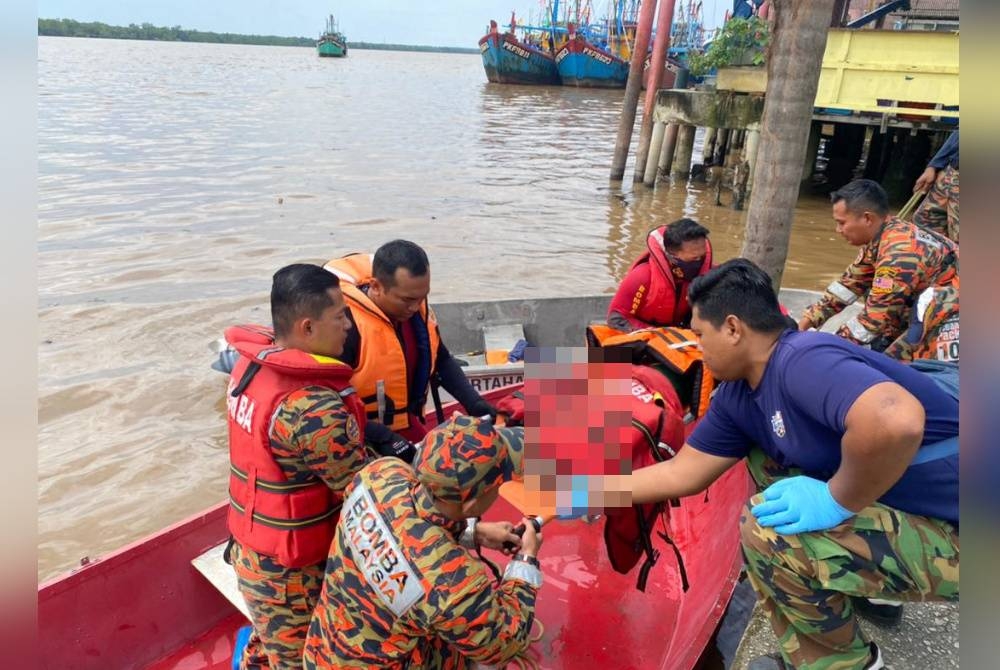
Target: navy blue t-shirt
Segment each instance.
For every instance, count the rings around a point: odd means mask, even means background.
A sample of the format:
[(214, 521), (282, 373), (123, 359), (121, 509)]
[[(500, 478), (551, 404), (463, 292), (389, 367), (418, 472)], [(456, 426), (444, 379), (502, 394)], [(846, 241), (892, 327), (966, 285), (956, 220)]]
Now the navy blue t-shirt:
[[(702, 452), (723, 457), (745, 457), (753, 446), (759, 446), (780, 465), (801, 468), (806, 475), (825, 481), (830, 479), (839, 468), (846, 415), (857, 398), (871, 386), (887, 381), (898, 383), (922, 403), (926, 416), (922, 446), (959, 435), (959, 402), (939, 388), (929, 376), (893, 359), (858, 346), (830, 333), (788, 331), (780, 336), (757, 389), (753, 389), (744, 381), (721, 383), (707, 413), (687, 442)], [(899, 481), (878, 500), (895, 509), (958, 523), (958, 454), (908, 467)]]

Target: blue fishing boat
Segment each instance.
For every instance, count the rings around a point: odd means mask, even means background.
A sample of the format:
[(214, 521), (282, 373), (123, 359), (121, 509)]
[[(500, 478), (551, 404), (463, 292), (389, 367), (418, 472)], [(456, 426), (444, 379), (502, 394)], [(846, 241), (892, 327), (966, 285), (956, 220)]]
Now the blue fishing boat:
[(500, 33), (496, 21), (491, 20), (489, 31), (478, 41), (487, 78), (491, 83), (556, 85), (560, 83), (560, 79), (554, 56), (554, 33), (541, 27), (527, 26), (520, 26), (523, 38), (519, 39), (516, 34), (519, 27), (512, 12), (510, 25), (507, 32)]

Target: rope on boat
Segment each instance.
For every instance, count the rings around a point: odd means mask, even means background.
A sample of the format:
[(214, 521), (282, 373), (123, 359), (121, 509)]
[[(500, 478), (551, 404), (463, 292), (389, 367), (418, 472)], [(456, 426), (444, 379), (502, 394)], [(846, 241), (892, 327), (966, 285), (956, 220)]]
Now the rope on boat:
[(909, 220), (911, 215), (915, 209), (917, 205), (925, 195), (925, 191), (916, 191), (902, 208), (897, 212), (897, 217), (902, 220)]
[(536, 615), (534, 622), (532, 632), (537, 628), (537, 632), (529, 633), (528, 644), (524, 651), (511, 658), (506, 667), (509, 670), (513, 668), (517, 670), (540, 670), (540, 661), (533, 657), (528, 655), (531, 647), (535, 643), (540, 641), (544, 635), (544, 625)]

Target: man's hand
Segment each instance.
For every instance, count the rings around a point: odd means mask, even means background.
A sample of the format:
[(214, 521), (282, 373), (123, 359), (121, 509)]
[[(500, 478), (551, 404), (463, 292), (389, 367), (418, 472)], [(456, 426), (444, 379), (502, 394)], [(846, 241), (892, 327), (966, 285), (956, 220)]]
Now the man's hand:
[(407, 439), (400, 435), (393, 433), (393, 440), (373, 445), (376, 451), (383, 456), (389, 456), (398, 458), (411, 465), (416, 452), (416, 447)]
[(532, 519), (526, 517), (521, 521), (525, 526), (525, 530), (522, 538), (519, 538), (519, 543), (521, 548), (520, 552), (527, 556), (536, 557), (542, 544), (542, 532), (536, 531)]
[(854, 515), (854, 513), (840, 505), (830, 491), (827, 483), (805, 476), (796, 476), (780, 480), (768, 487), (763, 493), (765, 501), (753, 507), (751, 511), (762, 527), (774, 527), (778, 533), (787, 534), (825, 530), (834, 527)]
[(497, 415), (497, 410), (494, 406), (484, 399), (480, 398), (477, 402), (473, 403), (470, 407), (466, 408), (469, 416), (478, 417), (483, 417), (488, 415), (491, 419), (495, 419)]
[(803, 316), (798, 322), (798, 331), (805, 331), (812, 327), (812, 322), (807, 316)]
[(929, 190), (934, 184), (936, 180), (937, 170), (932, 167), (927, 167), (915, 182), (913, 189), (914, 192), (922, 191), (925, 192)]
[[(520, 551), (522, 544), (521, 537), (513, 533), (514, 524), (507, 522), (485, 522), (481, 521), (475, 524), (475, 543), (480, 546), (501, 551), (506, 554), (512, 555)], [(507, 542), (514, 544), (514, 549), (504, 549), (503, 545)]]

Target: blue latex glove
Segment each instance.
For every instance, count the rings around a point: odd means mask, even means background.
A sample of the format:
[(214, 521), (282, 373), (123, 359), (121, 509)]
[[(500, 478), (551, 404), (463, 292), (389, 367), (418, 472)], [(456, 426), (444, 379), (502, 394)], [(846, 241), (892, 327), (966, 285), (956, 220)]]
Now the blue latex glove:
[(767, 488), (763, 493), (765, 501), (753, 507), (751, 511), (762, 527), (774, 527), (778, 533), (787, 534), (824, 530), (834, 527), (855, 514), (841, 506), (830, 493), (828, 483), (804, 476), (796, 476), (780, 480)]

